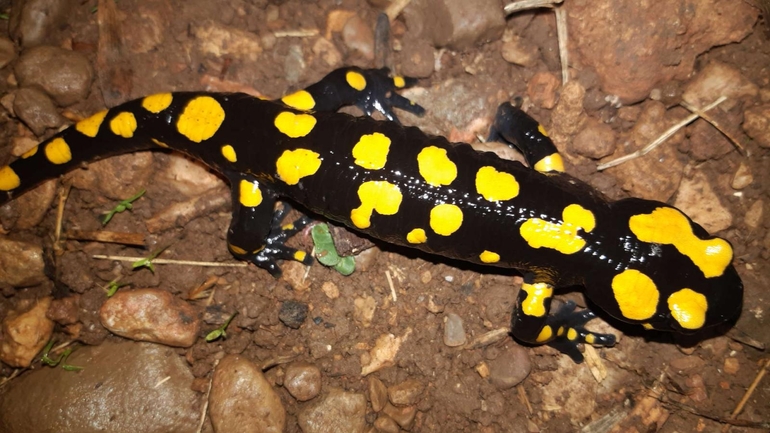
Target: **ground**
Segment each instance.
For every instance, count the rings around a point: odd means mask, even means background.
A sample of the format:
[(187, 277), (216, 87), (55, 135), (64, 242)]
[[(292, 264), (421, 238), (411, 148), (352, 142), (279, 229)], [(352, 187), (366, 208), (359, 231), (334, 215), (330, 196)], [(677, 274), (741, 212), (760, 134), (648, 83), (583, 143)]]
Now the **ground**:
[[(173, 353), (185, 359), (195, 379), (193, 386), (203, 399), (217, 362), (230, 353), (262, 365), (269, 384), (277, 389), (287, 416), (285, 431), (301, 431), (313, 401), (300, 401), (284, 387), (287, 362), (304, 362), (319, 369), (323, 390), (340, 389), (369, 396), (365, 422), (385, 432), (394, 430), (374, 406), (373, 377), (390, 388), (418, 382), (418, 395), (399, 407), (413, 410), (414, 419), (398, 423), (409, 431), (579, 431), (602, 431), (599, 423), (620, 416), (619, 431), (719, 431), (768, 358), (757, 348), (770, 343), (767, 328), (769, 246), (768, 236), (769, 149), (741, 132), (746, 110), (768, 103), (770, 47), (762, 20), (753, 20), (741, 42), (701, 50), (688, 70), (686, 54), (674, 61), (686, 71), (674, 71), (642, 96), (603, 91), (602, 75), (592, 72), (588, 55), (578, 55), (571, 75), (582, 90), (562, 85), (555, 22), (550, 9), (508, 19), (489, 39), (434, 50), (435, 37), (414, 35), (407, 13), (392, 22), (393, 65), (398, 71), (422, 78), (416, 87), (403, 93), (429, 110), (422, 119), (404, 113), (402, 121), (457, 141), (474, 142), (484, 136), (499, 102), (524, 94), (529, 112), (548, 128), (566, 158), (567, 171), (614, 199), (638, 194), (697, 209), (700, 198), (713, 195), (724, 215), (710, 208), (700, 213), (736, 248), (735, 264), (745, 283), (744, 311), (734, 330), (699, 343), (684, 342), (663, 334), (647, 334), (609, 319), (596, 326), (622, 336), (615, 348), (599, 348), (596, 360), (578, 365), (549, 347), (522, 348), (505, 334), (520, 278), (391, 247), (378, 242), (357, 257), (356, 272), (346, 277), (327, 267), (286, 263), (280, 280), (253, 266), (232, 268), (157, 264), (155, 271), (130, 269), (130, 262), (94, 259), (93, 255), (142, 256), (167, 245), (160, 258), (233, 263), (224, 239), (229, 222), (229, 193), (223, 181), (201, 168), (165, 152), (117, 157), (66, 178), (71, 185), (62, 223), (65, 232), (100, 230), (99, 214), (143, 188), (147, 190), (130, 211), (116, 214), (105, 230), (141, 234), (145, 248), (80, 240), (51, 244), (57, 216), (54, 208), (33, 228), (9, 231), (8, 238), (42, 244), (47, 255), (49, 282), (25, 288), (4, 287), (0, 315), (6, 316), (26, 301), (51, 295), (56, 300), (75, 298), (79, 308), (72, 323), (57, 319), (56, 338), (94, 346), (117, 339), (98, 322), (99, 309), (106, 299), (104, 286), (116, 278), (134, 288), (159, 288), (183, 299), (208, 279), (210, 287), (201, 298), (186, 300), (204, 320), (196, 343)], [(141, 95), (172, 90), (246, 91), (273, 99), (310, 84), (341, 65), (375, 66), (370, 47), (377, 8), (364, 1), (119, 1), (113, 25), (96, 22), (108, 15), (82, 3), (58, 23), (46, 43), (82, 53), (93, 65), (94, 80), (81, 100), (64, 104), (63, 115), (72, 121)], [(599, 172), (596, 165), (640, 148), (639, 137), (656, 137), (689, 112), (675, 105), (701, 71), (714, 62), (736, 71), (757, 90), (741, 96), (719, 119), (726, 131), (736, 131), (740, 150), (704, 119), (692, 124), (644, 162)], [(36, 135), (6, 111), (0, 163), (5, 164), (22, 136), (37, 142), (56, 132), (49, 127)], [(751, 396), (739, 420), (770, 423), (770, 388), (766, 378)], [(387, 339), (401, 343), (391, 363), (364, 375), (380, 344)], [(237, 311), (225, 338), (207, 343), (203, 337)], [(332, 231), (338, 244), (350, 242), (354, 251), (370, 244), (341, 229)], [(16, 90), (12, 67), (5, 67), (1, 86), (5, 94)], [(736, 189), (736, 174), (741, 166), (753, 175), (748, 185)], [(567, 125), (571, 97), (580, 93), (575, 125)], [(307, 231), (293, 238), (292, 245), (313, 249)], [(5, 383), (4, 388), (42, 366), (38, 363)], [(590, 50), (575, 44), (586, 39), (576, 38), (568, 45), (574, 53)], [(586, 305), (581, 295), (563, 291), (564, 297)], [(652, 26), (669, 12), (662, 9), (649, 18)], [(608, 150), (599, 149), (602, 133), (610, 136)], [(10, 378), (16, 369), (3, 363), (2, 376)], [(173, 205), (189, 204), (196, 209), (184, 214)], [(520, 384), (515, 370), (532, 371)], [(9, 211), (2, 216), (18, 223), (19, 216)], [(445, 344), (454, 337), (468, 344)], [(203, 432), (214, 428), (206, 419)], [(509, 63), (515, 58), (528, 66)]]

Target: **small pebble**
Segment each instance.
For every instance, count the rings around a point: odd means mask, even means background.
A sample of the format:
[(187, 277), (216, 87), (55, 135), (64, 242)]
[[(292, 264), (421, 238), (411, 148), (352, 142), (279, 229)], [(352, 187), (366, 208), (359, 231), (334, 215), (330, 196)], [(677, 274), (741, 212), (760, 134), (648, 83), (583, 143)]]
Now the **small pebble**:
[(764, 202), (761, 199), (754, 202), (749, 208), (746, 212), (744, 216), (744, 221), (747, 226), (752, 229), (756, 229), (760, 224), (762, 220), (764, 206)]
[(368, 384), (370, 402), (374, 411), (379, 413), (384, 408), (388, 400), (388, 390), (381, 380), (374, 376), (370, 376)]
[(388, 416), (386, 415), (381, 415), (375, 420), (374, 425), (375, 431), (379, 433), (400, 433), (400, 428), (397, 422)]
[(0, 343), (0, 360), (13, 367), (29, 367), (32, 361), (50, 339), (54, 328), (54, 322), (46, 317), (46, 313), (52, 302), (52, 297), (45, 297), (31, 304), (27, 303), (19, 306), (17, 310), (9, 312), (2, 322), (2, 333), (4, 337)]
[(324, 293), (329, 299), (336, 299), (340, 297), (340, 292), (338, 286), (332, 282), (328, 281), (323, 283), (321, 289)]
[(753, 181), (753, 176), (750, 167), (744, 163), (741, 163), (736, 171), (734, 175), (731, 183), (731, 187), (736, 190), (741, 190), (745, 188), (750, 185)]
[(448, 313), (444, 319), (444, 345), (451, 347), (457, 347), (465, 344), (467, 340), (464, 328), (463, 320), (456, 313)]
[(410, 379), (388, 388), (388, 396), (391, 403), (398, 406), (404, 406), (415, 405), (424, 391), (425, 387), (419, 380)]
[(339, 389), (333, 389), (315, 404), (304, 407), (298, 415), (298, 424), (303, 433), (324, 433), (331, 432), (362, 433), (366, 431), (366, 400), (363, 394), (343, 391)]
[(383, 408), (383, 413), (395, 420), (401, 427), (407, 430), (410, 430), (413, 424), (417, 411), (416, 407), (413, 406), (399, 407), (394, 406), (389, 403)]
[(288, 365), (285, 371), (285, 376), (283, 381), (283, 385), (292, 396), (299, 401), (307, 401), (316, 397), (321, 392), (321, 373), (319, 368), (312, 364), (305, 362), (295, 362)]
[(740, 368), (740, 364), (738, 359), (733, 357), (729, 357), (725, 359), (723, 368), (725, 373), (732, 375), (734, 375), (738, 372)]
[(309, 309), (308, 305), (298, 301), (290, 300), (282, 302), (279, 312), (279, 320), (286, 326), (293, 329), (298, 329), (304, 322), (306, 320)]
[(509, 389), (520, 383), (527, 377), (531, 370), (531, 362), (528, 351), (522, 346), (515, 345), (507, 349), (496, 358), (489, 361), (490, 379), (491, 383), (496, 387), (501, 390)]

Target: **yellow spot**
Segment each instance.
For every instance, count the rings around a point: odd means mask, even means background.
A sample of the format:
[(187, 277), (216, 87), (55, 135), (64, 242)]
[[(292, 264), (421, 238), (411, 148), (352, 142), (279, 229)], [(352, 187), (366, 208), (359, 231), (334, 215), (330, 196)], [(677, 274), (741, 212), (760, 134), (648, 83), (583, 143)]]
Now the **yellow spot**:
[(393, 83), (396, 88), (402, 88), (406, 85), (405, 80), (403, 76), (398, 75), (393, 77)]
[(281, 227), (281, 230), (285, 231), (289, 230), (293, 230), (295, 226), (294, 225), (293, 223), (287, 223)]
[(545, 325), (541, 330), (537, 338), (536, 337), (536, 342), (541, 343), (548, 341), (553, 337), (553, 331), (551, 327), (547, 325)]
[(363, 135), (353, 149), (352, 154), (355, 159), (355, 164), (367, 169), (376, 170), (382, 169), (386, 163), (391, 141), (388, 137), (383, 134), (377, 132), (372, 134)]
[(109, 124), (112, 132), (117, 135), (126, 138), (132, 138), (137, 126), (137, 122), (133, 113), (127, 112), (121, 112), (112, 119)]
[(705, 296), (688, 288), (684, 288), (670, 295), (668, 299), (668, 306), (672, 315), (683, 328), (692, 330), (701, 328), (704, 324), (706, 319), (706, 313), (708, 309), (708, 302)]
[(291, 138), (296, 138), (303, 137), (309, 134), (316, 124), (317, 120), (312, 115), (306, 114), (297, 114), (289, 112), (282, 112), (274, 119), (274, 124), (279, 131)]
[(649, 330), (653, 330), (654, 328), (652, 324), (648, 323), (643, 323), (642, 325), (644, 329)]
[(247, 251), (242, 248), (239, 247), (232, 244), (228, 244), (228, 246), (231, 252), (237, 255), (246, 255), (247, 253)]
[(586, 232), (591, 232), (595, 227), (595, 218), (592, 212), (576, 204), (572, 204), (565, 208), (562, 215), (563, 221), (560, 225), (537, 218), (530, 218), (520, 226), (520, 234), (533, 249), (543, 247), (557, 250), (564, 254), (573, 254), (583, 249), (586, 243), (584, 239), (577, 234), (578, 229), (582, 229)]
[(98, 134), (100, 127), (105, 117), (109, 110), (103, 110), (91, 116), (76, 123), (75, 129), (84, 135), (93, 138)]
[(316, 103), (313, 97), (310, 93), (305, 90), (301, 90), (296, 92), (289, 95), (285, 96), (281, 99), (284, 104), (288, 106), (302, 111), (306, 111), (310, 110), (314, 108)]
[(611, 284), (614, 296), (621, 312), (624, 317), (633, 320), (645, 320), (651, 318), (656, 312), (660, 295), (654, 282), (646, 275), (637, 270), (631, 269), (627, 269), (614, 277)]
[(553, 287), (546, 283), (535, 283), (533, 284), (523, 283), (521, 289), (527, 293), (527, 297), (521, 304), (523, 313), (529, 316), (538, 317), (543, 317), (546, 313), (545, 302), (553, 296)]
[(294, 260), (301, 262), (303, 262), (305, 259), (307, 255), (306, 252), (302, 251), (297, 251), (293, 254)]
[(538, 132), (540, 132), (543, 136), (548, 137), (548, 134), (544, 127), (540, 124), (538, 124)]
[(366, 81), (365, 77), (361, 74), (357, 72), (353, 71), (348, 71), (346, 74), (346, 80), (349, 85), (356, 90), (361, 91), (366, 87)]
[(361, 206), (351, 211), (351, 220), (356, 227), (362, 229), (370, 227), (371, 223), (371, 218), (373, 210), (382, 215), (393, 215), (397, 213), (403, 198), (402, 194), (398, 186), (385, 181), (366, 181), (358, 189), (358, 196), (361, 201)]
[(500, 255), (496, 253), (486, 250), (485, 250), (479, 255), (480, 260), (484, 263), (496, 263), (500, 261)]
[(246, 207), (255, 207), (262, 203), (263, 197), (257, 181), (250, 182), (245, 180), (241, 180), (239, 188), (239, 200), (242, 205)]
[(26, 159), (31, 157), (35, 155), (38, 151), (38, 146), (35, 146), (29, 150), (21, 155), (22, 160), (23, 159)]
[(20, 186), (20, 178), (13, 169), (9, 166), (5, 166), (0, 169), (0, 191), (10, 191)]
[(593, 345), (595, 342), (595, 336), (592, 334), (587, 334), (585, 337), (585, 342)]
[(692, 228), (686, 216), (676, 209), (668, 207), (659, 207), (649, 214), (637, 215), (631, 217), (629, 221), (629, 227), (639, 240), (646, 242), (672, 245), (682, 254), (690, 258), (695, 265), (701, 270), (706, 278), (716, 277), (722, 275), (727, 266), (732, 262), (733, 253), (732, 248), (728, 242), (720, 238), (715, 238), (703, 240), (694, 235)]
[(562, 336), (564, 334), (565, 330), (566, 329), (562, 326), (560, 326), (557, 331), (557, 336)]
[(539, 172), (548, 172), (552, 171), (559, 172), (564, 172), (564, 166), (562, 158), (557, 152), (553, 154), (545, 157), (539, 161), (534, 164), (534, 169)]
[(477, 173), (475, 182), (477, 192), (489, 201), (498, 201), (511, 199), (515, 197), (519, 194), (519, 185), (513, 175), (505, 172), (498, 172), (494, 167), (486, 166), (479, 169)]
[(419, 244), (427, 242), (427, 238), (425, 230), (420, 228), (415, 228), (408, 233), (406, 237), (407, 241), (412, 244)]
[(571, 341), (573, 341), (578, 338), (578, 334), (576, 330), (572, 328), (568, 328), (570, 329), (567, 332), (567, 339)]
[(449, 236), (459, 229), (463, 220), (463, 212), (458, 206), (451, 204), (440, 204), (431, 209), (430, 215), (430, 225), (434, 232), (443, 236)]
[(173, 98), (172, 93), (160, 93), (145, 97), (142, 101), (142, 107), (148, 111), (152, 113), (157, 114), (169, 107), (172, 102)]
[(199, 143), (212, 137), (218, 130), (225, 118), (225, 111), (217, 100), (209, 96), (199, 96), (189, 101), (178, 119), (176, 125), (178, 132), (193, 142)]
[(447, 156), (447, 150), (433, 146), (429, 146), (421, 150), (417, 157), (419, 171), (421, 175), (427, 183), (433, 186), (448, 185), (457, 177), (457, 166)]
[(151, 141), (157, 145), (164, 148), (169, 148), (169, 146), (165, 143), (158, 140), (154, 138), (151, 138)]
[(232, 163), (238, 162), (237, 161), (237, 156), (235, 150), (231, 145), (227, 144), (221, 147), (221, 152), (225, 159)]
[(72, 158), (70, 147), (62, 137), (56, 137), (45, 146), (45, 155), (50, 162), (57, 165), (69, 162)]
[(289, 185), (296, 185), (301, 178), (315, 174), (320, 167), (321, 163), (320, 155), (310, 150), (301, 148), (294, 150), (285, 150), (276, 162), (276, 167), (277, 173), (280, 179)]

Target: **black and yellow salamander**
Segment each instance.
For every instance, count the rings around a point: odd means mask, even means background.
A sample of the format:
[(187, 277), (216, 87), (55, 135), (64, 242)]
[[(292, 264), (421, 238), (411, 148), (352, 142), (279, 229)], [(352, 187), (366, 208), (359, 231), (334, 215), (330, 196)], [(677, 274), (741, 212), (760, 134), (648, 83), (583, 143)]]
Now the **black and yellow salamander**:
[[(170, 148), (200, 160), (226, 177), (233, 188), (233, 217), (227, 241), (232, 254), (278, 275), (276, 260), (293, 259), (309, 263), (306, 253), (286, 247), (282, 242), (309, 222), (306, 218), (282, 227), (280, 220), (284, 213), (274, 211), (277, 198), (287, 198), (330, 220), (337, 221), (383, 241), (481, 265), (523, 270), (524, 280), (512, 318), (512, 335), (525, 342), (551, 344), (580, 362), (579, 342), (611, 347), (615, 341), (614, 335), (591, 333), (583, 325), (595, 316), (591, 310), (576, 311), (572, 302), (550, 314), (554, 288), (581, 285), (592, 304), (615, 318), (651, 329), (689, 333), (736, 319), (741, 310), (743, 285), (732, 263), (733, 249), (726, 240), (712, 236), (677, 209), (663, 203), (633, 198), (613, 202), (582, 182), (564, 173), (562, 159), (538, 123), (509, 102), (500, 106), (490, 136), (518, 147), (531, 167), (437, 137), (398, 124), (393, 107), (420, 114), (423, 109), (395, 92), (413, 83), (401, 77), (389, 77), (387, 70), (338, 69), (316, 84), (272, 102), (245, 95), (192, 92), (155, 94), (90, 116), (39, 145), (0, 170), (0, 206), (43, 181), (88, 162), (113, 155), (151, 148)], [(382, 121), (335, 112), (343, 105), (358, 105), (368, 114), (377, 109), (392, 121)]]

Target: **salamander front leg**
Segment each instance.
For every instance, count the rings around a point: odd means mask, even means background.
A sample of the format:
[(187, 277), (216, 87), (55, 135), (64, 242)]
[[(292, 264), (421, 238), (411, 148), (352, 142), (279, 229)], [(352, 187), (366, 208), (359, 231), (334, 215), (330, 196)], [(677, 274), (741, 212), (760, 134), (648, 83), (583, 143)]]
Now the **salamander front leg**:
[(553, 293), (553, 287), (547, 283), (535, 282), (533, 276), (527, 275), (519, 293), (512, 319), (512, 333), (515, 338), (528, 343), (537, 344), (547, 344), (568, 355), (577, 363), (583, 362), (583, 355), (578, 349), (579, 343), (585, 343), (601, 346), (611, 346), (615, 344), (615, 336), (611, 334), (603, 334), (593, 333), (585, 329), (584, 325), (595, 317), (594, 313), (587, 309), (577, 312), (575, 302), (567, 302), (553, 314), (549, 314)]
[(276, 277), (280, 277), (281, 271), (277, 260), (296, 260), (308, 265), (312, 263), (312, 257), (304, 252), (285, 245), (286, 240), (301, 230), (312, 221), (304, 216), (289, 224), (282, 225), (282, 220), (291, 208), (284, 203), (282, 208), (275, 210), (276, 199), (273, 194), (256, 180), (242, 175), (232, 175), (231, 180), (233, 195), (233, 216), (228, 233), (228, 249), (238, 259), (249, 261), (266, 270)]

